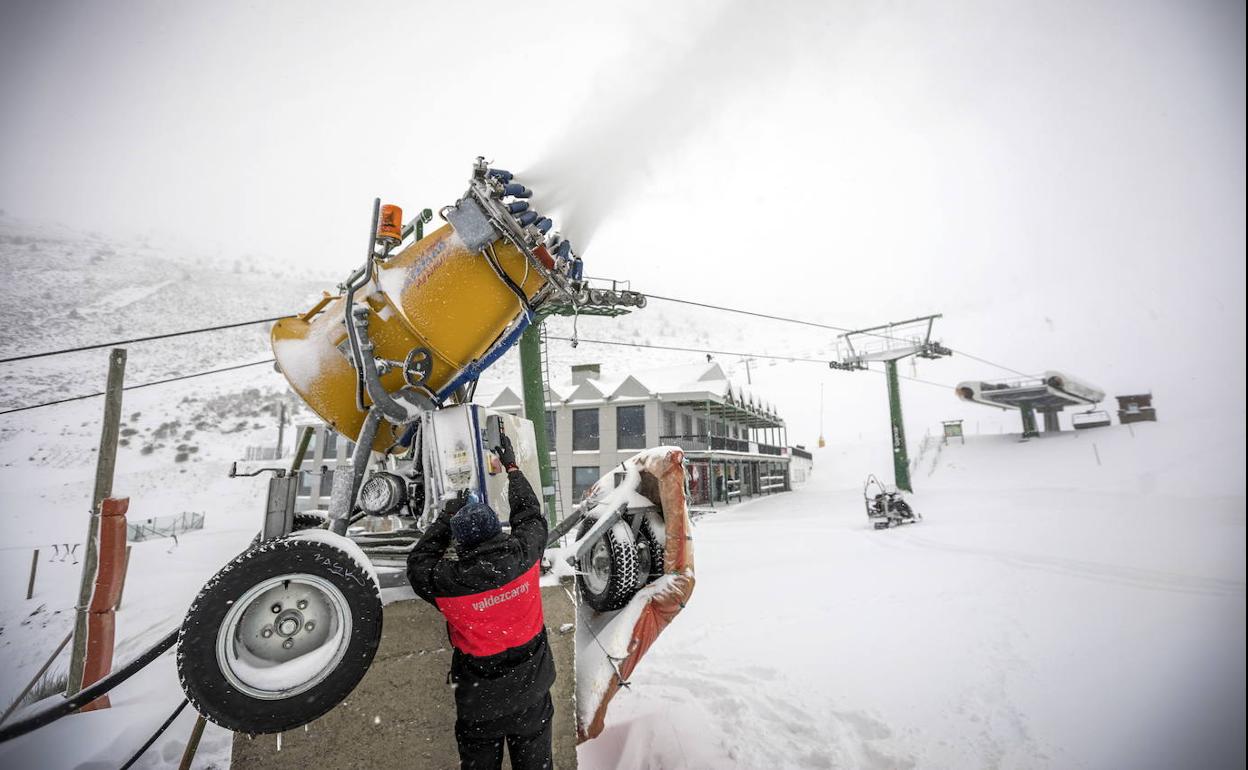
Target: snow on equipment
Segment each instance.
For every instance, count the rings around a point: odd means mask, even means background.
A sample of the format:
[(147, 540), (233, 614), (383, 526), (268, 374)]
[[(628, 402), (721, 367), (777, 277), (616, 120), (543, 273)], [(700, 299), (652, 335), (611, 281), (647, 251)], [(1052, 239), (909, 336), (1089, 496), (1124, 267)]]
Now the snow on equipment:
[[(469, 404), (477, 377), (516, 342), (545, 302), (575, 303), (583, 288), (581, 261), (566, 240), (546, 239), (552, 221), (528, 212), (529, 189), (477, 158), (466, 194), (440, 212), (448, 224), (422, 238), (425, 214), (403, 226), (401, 209), (375, 201), (365, 261), (332, 296), (328, 293), (307, 312), (279, 320), (272, 329), (272, 343), (277, 365), (295, 390), (331, 427), (356, 442), (350, 465), (336, 472), (325, 523), (296, 518), (294, 507), (299, 452), (292, 470), (273, 468), (261, 537), (205, 585), (187, 613), (179, 634), (177, 668), (186, 696), (199, 712), (221, 726), (242, 733), (278, 732), (305, 724), (328, 712), (355, 688), (371, 664), (382, 633), (382, 603), (374, 564), (390, 559), (400, 567), (426, 524), (445, 500), (468, 488), (507, 519), (506, 474), (490, 451), (502, 430), (512, 438), (521, 469), (536, 484), (537, 459), (532, 422)], [(399, 516), (405, 528), (375, 535), (347, 529), (367, 516)]]
[(578, 608), (576, 693), (578, 736), (582, 741), (595, 737), (603, 730), (607, 706), (661, 632), (688, 603), (695, 583), (691, 527), (688, 515), (683, 451), (672, 446), (642, 451), (599, 480), (585, 499), (560, 527), (565, 532), (577, 526), (578, 538), (566, 549), (568, 562), (577, 568), (577, 585), (583, 600)]
[(887, 487), (872, 473), (864, 484), (864, 501), (868, 518), (874, 529), (878, 530), (922, 521), (922, 516), (914, 512), (897, 489)]
[[(325, 715), (353, 691), (370, 666), (380, 642), (383, 616), (376, 565), (402, 568), (417, 539), (445, 501), (468, 489), (506, 521), (510, 513), (505, 470), (491, 451), (505, 432), (511, 439), (520, 469), (533, 484), (539, 480), (538, 444), (532, 421), (469, 403), (478, 377), (546, 313), (619, 304), (645, 306), (644, 294), (590, 289), (570, 242), (549, 233), (552, 221), (529, 210), (530, 192), (506, 171), (491, 168), (478, 157), (466, 194), (441, 212), (448, 224), (423, 237), (424, 214), (403, 226), (401, 209), (375, 202), (366, 260), (332, 295), (327, 294), (306, 313), (278, 320), (271, 333), (275, 359), (294, 390), (335, 430), (356, 442), (350, 463), (334, 474), (329, 509), (324, 517), (294, 510), (305, 437), (290, 469), (269, 467), (232, 477), (271, 472), (262, 531), (250, 548), (219, 571), (196, 597), (179, 631), (177, 669), (188, 699), (203, 716), (228, 729), (247, 734), (287, 731)], [(550, 533), (551, 545), (579, 526), (573, 557), (582, 601), (578, 611), (578, 655), (578, 733), (583, 740), (600, 733), (608, 701), (692, 593), (693, 569), (682, 451), (669, 447), (642, 452), (594, 487), (590, 498)], [(401, 529), (372, 533), (355, 524), (371, 517), (400, 521)], [(599, 657), (580, 637), (587, 632), (613, 654)]]

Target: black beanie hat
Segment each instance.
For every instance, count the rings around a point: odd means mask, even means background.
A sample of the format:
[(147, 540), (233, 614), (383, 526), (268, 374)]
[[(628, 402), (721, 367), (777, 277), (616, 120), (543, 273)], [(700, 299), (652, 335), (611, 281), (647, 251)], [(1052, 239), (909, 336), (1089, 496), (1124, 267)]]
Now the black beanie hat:
[(480, 502), (473, 502), (466, 505), (450, 519), (450, 526), (453, 538), (462, 548), (471, 548), (502, 533), (502, 527), (497, 515), (487, 504)]

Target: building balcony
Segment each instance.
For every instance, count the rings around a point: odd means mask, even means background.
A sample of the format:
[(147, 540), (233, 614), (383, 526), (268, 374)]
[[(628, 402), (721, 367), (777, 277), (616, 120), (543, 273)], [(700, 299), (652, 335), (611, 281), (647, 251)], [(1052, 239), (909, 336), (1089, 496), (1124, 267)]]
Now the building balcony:
[(743, 439), (702, 434), (685, 435), (664, 435), (659, 437), (660, 443), (664, 445), (675, 445), (686, 451), (727, 451), (748, 454), (762, 454), (778, 456), (782, 456), (783, 452), (781, 447), (758, 443)]

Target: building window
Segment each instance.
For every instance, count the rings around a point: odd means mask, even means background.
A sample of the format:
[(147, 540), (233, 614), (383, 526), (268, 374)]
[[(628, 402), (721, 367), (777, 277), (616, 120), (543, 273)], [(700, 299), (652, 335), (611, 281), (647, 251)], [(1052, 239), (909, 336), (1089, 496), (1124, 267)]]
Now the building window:
[(557, 413), (553, 410), (546, 410), (546, 426), (548, 442), (548, 448), (550, 452), (555, 452), (557, 448), (556, 438), (557, 434), (556, 430), (557, 424)]
[(298, 496), (306, 497), (311, 495), (312, 486), (311, 485), (311, 474), (305, 470), (300, 470), (299, 472), (298, 491), (297, 492)]
[(663, 412), (663, 416), (664, 436), (671, 436), (676, 435), (676, 415), (674, 411), (665, 409)]
[(600, 476), (599, 470), (598, 466), (573, 466), (573, 501), (580, 501), (592, 486), (596, 483)]
[(321, 473), (320, 482), (320, 491), (319, 493), (321, 497), (327, 497), (331, 496), (333, 483), (334, 471), (326, 467)]
[(692, 416), (688, 414), (684, 414), (682, 417), (682, 435), (687, 436), (691, 436), (693, 433), (693, 420)]
[(645, 448), (646, 444), (645, 409), (644, 405), (617, 407), (617, 449), (636, 449)]
[(599, 449), (599, 414), (598, 409), (573, 409), (573, 451), (595, 451)]
[(338, 435), (334, 430), (326, 429), (322, 457), (325, 459), (337, 459), (337, 452)]
[(703, 437), (707, 436), (707, 423), (706, 419), (702, 418), (697, 418), (697, 435)]

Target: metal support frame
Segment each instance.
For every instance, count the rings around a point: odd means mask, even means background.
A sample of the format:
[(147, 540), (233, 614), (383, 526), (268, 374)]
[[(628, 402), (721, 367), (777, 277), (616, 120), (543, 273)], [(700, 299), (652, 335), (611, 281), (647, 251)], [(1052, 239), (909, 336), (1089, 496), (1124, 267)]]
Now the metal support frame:
[[(913, 492), (901, 405), (899, 378), (897, 368), (897, 361), (911, 356), (932, 359), (953, 355), (951, 350), (932, 338), (933, 325), (940, 313), (877, 326), (850, 331), (840, 335), (848, 350), (848, 354), (838, 361), (828, 362), (831, 369), (847, 371), (866, 369), (869, 362), (880, 362), (884, 364), (888, 390), (892, 449), (896, 488), (903, 491)], [(863, 342), (857, 349), (854, 345), (854, 337), (863, 338)], [(908, 331), (917, 328), (917, 333)]]
[(335, 473), (328, 515), (328, 529), (338, 535), (346, 535), (355, 502), (372, 453), (372, 446), (376, 438), (382, 417), (379, 409), (373, 407), (368, 410), (353, 452), (350, 473)]
[[(624, 503), (602, 515), (591, 527), (584, 536), (577, 540), (578, 544), (573, 553), (567, 557), (568, 564), (577, 564), (608, 529), (621, 519), (628, 509), (628, 504)], [(591, 515), (600, 505), (588, 511), (585, 515)]]

